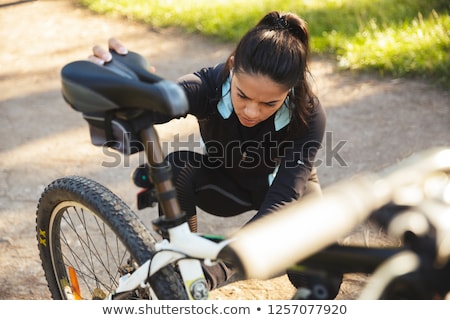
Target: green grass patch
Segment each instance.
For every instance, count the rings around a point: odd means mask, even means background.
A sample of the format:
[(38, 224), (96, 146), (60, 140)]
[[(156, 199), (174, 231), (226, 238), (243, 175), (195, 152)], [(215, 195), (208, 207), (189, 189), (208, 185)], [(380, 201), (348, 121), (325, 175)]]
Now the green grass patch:
[(160, 28), (171, 26), (179, 27), (186, 31), (199, 33), (225, 41), (235, 42), (266, 13), (271, 10), (290, 11), (297, 13), (308, 22), (311, 35), (311, 48), (314, 53), (331, 55), (335, 56), (341, 67), (346, 69), (375, 71), (382, 75), (389, 75), (397, 77), (419, 77), (440, 85), (450, 90), (450, 6), (447, 0), (297, 0), (188, 0), (78, 0), (81, 4), (98, 13), (119, 15)]

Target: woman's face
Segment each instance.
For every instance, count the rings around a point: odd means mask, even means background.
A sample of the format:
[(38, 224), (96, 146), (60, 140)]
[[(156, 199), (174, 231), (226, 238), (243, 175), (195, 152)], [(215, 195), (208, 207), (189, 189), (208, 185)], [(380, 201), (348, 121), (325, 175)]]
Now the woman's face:
[(232, 74), (231, 85), (231, 96), (234, 110), (241, 124), (247, 127), (252, 127), (267, 119), (275, 113), (281, 107), (289, 92), (286, 88), (275, 82), (268, 77), (263, 75), (257, 75), (241, 72)]

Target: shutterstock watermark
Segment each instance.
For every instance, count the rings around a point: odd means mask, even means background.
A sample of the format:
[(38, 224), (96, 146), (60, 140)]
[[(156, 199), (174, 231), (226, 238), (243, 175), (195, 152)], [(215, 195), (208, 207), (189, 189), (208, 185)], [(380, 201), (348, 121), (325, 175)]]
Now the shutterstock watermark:
[(335, 160), (339, 167), (348, 167), (348, 163), (345, 160), (342, 155), (342, 150), (348, 141), (346, 140), (338, 140), (334, 145), (333, 138), (333, 132), (327, 131), (324, 138), (324, 159), (316, 157), (314, 164), (317, 167), (324, 165), (327, 167), (332, 167)]
[[(197, 163), (190, 163), (190, 166), (208, 166), (212, 169), (222, 167), (231, 168), (237, 166), (247, 169), (251, 169), (263, 165), (273, 167), (283, 158), (285, 167), (302, 165), (319, 167), (323, 166), (330, 167), (336, 165), (340, 167), (349, 167), (341, 153), (348, 141), (344, 140), (334, 141), (332, 132), (326, 131), (322, 144), (312, 141), (304, 143), (300, 146), (291, 141), (278, 142), (272, 139), (270, 134), (265, 135), (262, 141), (247, 140), (242, 142), (237, 140), (230, 141), (225, 144), (219, 141), (209, 141), (205, 144), (201, 141), (197, 140), (197, 136), (193, 134), (181, 138), (179, 134), (174, 135), (173, 140), (160, 142), (162, 152), (166, 155), (179, 151), (190, 151), (205, 155), (205, 157), (195, 157)], [(107, 159), (102, 162), (103, 167), (131, 167), (130, 156), (119, 152), (105, 145), (102, 149)], [(145, 145), (140, 142), (134, 142), (132, 146), (127, 146), (131, 154), (138, 154), (140, 165), (146, 162), (145, 153), (140, 151), (145, 149)], [(151, 148), (150, 141), (146, 146)], [(118, 143), (125, 143), (126, 139)]]

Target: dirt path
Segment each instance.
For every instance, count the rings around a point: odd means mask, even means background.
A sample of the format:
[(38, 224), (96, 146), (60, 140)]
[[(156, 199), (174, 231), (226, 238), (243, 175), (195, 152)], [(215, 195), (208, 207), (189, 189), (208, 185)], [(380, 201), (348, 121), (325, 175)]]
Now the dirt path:
[[(198, 36), (181, 34), (173, 30), (158, 31), (128, 21), (95, 15), (76, 7), (69, 1), (45, 1), (41, 0), (0, 7), (0, 36), (3, 46), (0, 58), (0, 219), (0, 299), (49, 299), (48, 293), (39, 262), (34, 229), (36, 203), (45, 186), (54, 179), (69, 174), (85, 175), (105, 184), (135, 208), (135, 193), (130, 191), (129, 174), (139, 161), (137, 157), (125, 158), (119, 167), (107, 168), (101, 165), (105, 158), (100, 149), (90, 145), (87, 127), (81, 116), (67, 107), (60, 94), (59, 72), (62, 66), (70, 61), (86, 58), (93, 44), (105, 43), (108, 37), (115, 36), (125, 41), (130, 49), (144, 55), (157, 69), (158, 73), (172, 80), (182, 74), (220, 62), (226, 58), (231, 49), (231, 45), (215, 43)], [(418, 151), (434, 146), (450, 144), (449, 93), (434, 89), (425, 83), (398, 79), (377, 79), (371, 76), (353, 76), (347, 73), (337, 73), (332, 62), (316, 59), (312, 63), (316, 90), (328, 114), (328, 133), (319, 157), (324, 163), (318, 170), (324, 186), (362, 171), (380, 169)], [(271, 281), (251, 281), (230, 285), (212, 294), (218, 299), (288, 299), (293, 291), (286, 279), (282, 277)], [(235, 219), (221, 219), (202, 214), (201, 231), (231, 232), (246, 220), (246, 216)], [(357, 294), (358, 279), (347, 282), (340, 297), (351, 298)], [(168, 139), (176, 123), (160, 128), (162, 137)], [(143, 219), (150, 221), (157, 215), (154, 210), (142, 212)], [(183, 130), (194, 123), (189, 119), (175, 130)], [(0, 0), (0, 5), (13, 1)]]

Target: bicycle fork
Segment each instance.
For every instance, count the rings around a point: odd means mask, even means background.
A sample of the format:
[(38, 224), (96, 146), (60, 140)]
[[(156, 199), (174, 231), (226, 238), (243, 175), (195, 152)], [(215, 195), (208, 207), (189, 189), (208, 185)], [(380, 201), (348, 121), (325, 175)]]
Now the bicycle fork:
[(155, 245), (156, 251), (154, 256), (131, 274), (126, 275), (121, 278), (116, 293), (131, 291), (139, 287), (145, 287), (149, 278), (158, 271), (169, 264), (176, 262), (181, 276), (187, 292), (190, 299), (197, 300), (208, 299), (209, 295), (208, 287), (200, 261), (204, 260), (206, 264), (213, 264), (222, 248), (227, 245), (230, 241), (222, 241), (218, 243), (205, 238), (197, 234), (192, 233), (187, 222), (181, 224), (168, 230), (170, 239), (164, 239)]

